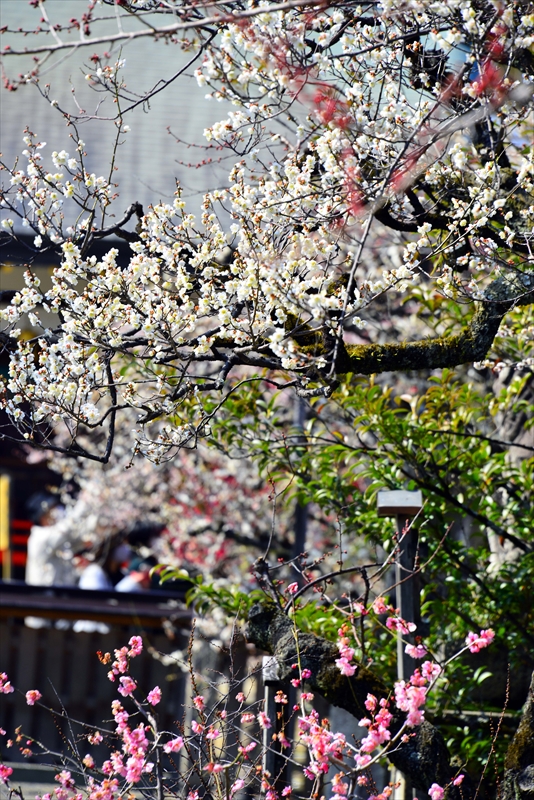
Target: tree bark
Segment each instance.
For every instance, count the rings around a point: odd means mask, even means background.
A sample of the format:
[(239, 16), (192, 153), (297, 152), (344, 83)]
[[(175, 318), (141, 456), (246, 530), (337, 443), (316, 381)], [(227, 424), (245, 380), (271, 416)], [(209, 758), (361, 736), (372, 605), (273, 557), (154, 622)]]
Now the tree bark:
[(499, 796), (501, 800), (533, 800), (534, 796), (534, 671), (533, 673), (527, 699), (519, 725), (506, 754), (504, 779)]
[(336, 373), (370, 374), (393, 371), (447, 368), (484, 359), (491, 346), (506, 313), (515, 305), (524, 306), (534, 302), (534, 273), (512, 272), (493, 281), (485, 291), (484, 299), (475, 303), (475, 312), (463, 331), (453, 335), (414, 342), (354, 345), (346, 345), (340, 348), (336, 363)]

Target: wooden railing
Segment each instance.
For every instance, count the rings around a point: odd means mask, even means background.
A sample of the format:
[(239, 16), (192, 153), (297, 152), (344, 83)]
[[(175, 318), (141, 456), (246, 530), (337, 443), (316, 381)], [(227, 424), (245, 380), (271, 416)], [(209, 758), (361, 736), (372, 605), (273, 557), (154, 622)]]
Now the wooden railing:
[(18, 581), (8, 582), (0, 581), (0, 619), (10, 619), (31, 616), (52, 620), (76, 620), (80, 619), (95, 620), (114, 625), (141, 625), (145, 627), (161, 627), (164, 620), (170, 621), (177, 627), (189, 626), (191, 613), (185, 606), (184, 600), (187, 584), (183, 583), (174, 592), (154, 591), (134, 593), (92, 590), (84, 590), (77, 587), (57, 586), (34, 586)]

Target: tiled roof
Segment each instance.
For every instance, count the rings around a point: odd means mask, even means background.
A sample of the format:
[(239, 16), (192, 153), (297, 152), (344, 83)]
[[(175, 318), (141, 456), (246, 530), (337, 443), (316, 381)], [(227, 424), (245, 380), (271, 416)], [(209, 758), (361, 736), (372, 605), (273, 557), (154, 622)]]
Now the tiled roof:
[[(234, 159), (197, 169), (188, 169), (178, 161), (198, 163), (207, 156), (218, 158), (221, 154), (178, 145), (167, 130), (168, 126), (183, 141), (196, 145), (205, 143), (202, 133), (207, 126), (226, 116), (229, 107), (214, 101), (205, 101), (206, 89), (200, 88), (194, 78), (182, 76), (149, 102), (149, 110), (139, 106), (127, 114), (124, 121), (132, 127), (118, 153), (118, 180), (120, 197), (114, 213), (119, 214), (135, 200), (146, 205), (172, 199), (177, 177), (184, 188), (184, 198), (194, 198), (194, 212), (198, 211), (201, 194), (208, 188), (223, 185)], [(67, 127), (61, 114), (42, 98), (35, 86), (26, 85), (11, 93), (0, 88), (1, 116), (1, 149), (5, 163), (11, 165), (25, 146), (21, 140), (26, 125), (48, 146), (42, 151), (45, 161), (52, 151), (64, 149), (74, 154)], [(74, 85), (78, 103), (90, 113), (94, 113), (100, 100), (105, 99), (98, 111), (101, 116), (112, 116), (115, 111), (111, 98), (93, 92), (84, 77), (91, 52), (80, 50), (66, 56), (64, 52), (52, 57), (42, 72), (41, 84), (51, 83), (50, 96), (68, 111), (76, 111), (72, 90)], [(129, 89), (140, 94), (176, 73), (192, 57), (176, 46), (147, 38), (123, 44), (121, 56), (126, 60), (124, 76)], [(88, 170), (99, 175), (107, 175), (115, 129), (112, 122), (93, 120), (80, 124), (80, 135), (86, 144)], [(41, 13), (22, 0), (0, 0), (1, 24), (14, 28), (34, 29)], [(80, 17), (87, 7), (86, 0), (47, 0), (46, 9), (51, 21), (68, 20), (72, 17)], [(5, 69), (11, 77), (30, 68), (31, 58), (6, 60)], [(27, 37), (22, 43), (33, 44), (38, 37)], [(196, 65), (189, 70), (190, 77)]]

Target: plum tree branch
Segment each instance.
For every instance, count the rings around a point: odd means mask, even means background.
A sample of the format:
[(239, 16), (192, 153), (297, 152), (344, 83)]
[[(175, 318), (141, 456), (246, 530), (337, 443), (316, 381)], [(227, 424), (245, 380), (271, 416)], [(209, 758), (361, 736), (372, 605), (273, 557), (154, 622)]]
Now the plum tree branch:
[(353, 345), (345, 345), (339, 350), (335, 367), (336, 373), (372, 374), (393, 371), (447, 368), (484, 359), (491, 346), (506, 313), (515, 305), (528, 305), (534, 302), (534, 273), (518, 273), (497, 278), (487, 289), (483, 300), (476, 303), (475, 313), (462, 333), (415, 342)]
[[(173, 24), (155, 29), (147, 28), (135, 31), (123, 31), (108, 35), (81, 39), (75, 42), (64, 41), (59, 43), (18, 49), (9, 48), (3, 50), (2, 56), (15, 56), (45, 53), (52, 53), (63, 50), (75, 50), (88, 47), (93, 48), (99, 45), (111, 45), (117, 42), (130, 41), (148, 37), (155, 38), (169, 37), (182, 31), (204, 28), (211, 25), (219, 25), (229, 21), (233, 22), (239, 19), (246, 19), (261, 14), (282, 11), (303, 6), (302, 0), (287, 0), (286, 2), (274, 3), (268, 6), (260, 6), (245, 10), (241, 10), (237, 14), (223, 13), (216, 14), (199, 19), (190, 20)], [(306, 6), (322, 6), (322, 0), (307, 0)]]

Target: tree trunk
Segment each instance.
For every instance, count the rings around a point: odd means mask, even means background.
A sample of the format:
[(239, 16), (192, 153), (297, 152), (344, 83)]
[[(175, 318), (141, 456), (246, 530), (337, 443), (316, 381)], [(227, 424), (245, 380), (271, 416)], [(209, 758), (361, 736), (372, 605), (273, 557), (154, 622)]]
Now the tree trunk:
[(506, 754), (504, 779), (500, 793), (500, 800), (533, 800), (534, 796), (534, 671), (533, 673), (528, 695), (519, 726)]

